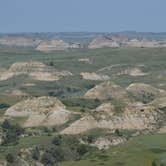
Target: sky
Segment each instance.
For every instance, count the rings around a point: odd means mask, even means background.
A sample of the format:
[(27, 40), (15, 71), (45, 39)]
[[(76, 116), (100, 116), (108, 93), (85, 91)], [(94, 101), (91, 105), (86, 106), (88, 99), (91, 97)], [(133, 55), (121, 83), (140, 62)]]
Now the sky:
[(0, 32), (3, 33), (33, 32), (115, 32), (131, 30), (135, 31), (144, 32), (166, 32), (166, 0), (0, 0)]

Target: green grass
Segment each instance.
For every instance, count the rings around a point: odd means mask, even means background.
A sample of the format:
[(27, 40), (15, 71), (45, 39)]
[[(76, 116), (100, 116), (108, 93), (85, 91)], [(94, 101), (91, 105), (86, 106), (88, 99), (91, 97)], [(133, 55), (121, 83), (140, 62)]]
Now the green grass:
[(128, 166), (151, 166), (153, 160), (155, 160), (159, 162), (160, 163), (164, 163), (165, 165), (166, 153), (166, 141), (165, 143), (166, 138), (166, 134), (155, 134), (153, 135), (148, 135), (140, 136), (131, 140), (124, 144), (113, 147), (111, 147), (108, 151), (100, 152), (93, 154), (89, 157), (85, 158), (84, 160), (78, 161), (65, 162), (61, 165), (64, 166), (78, 166), (76, 165), (82, 166), (86, 165), (93, 166), (98, 166), (102, 165), (109, 166), (121, 166), (119, 165)]
[(97, 107), (101, 104), (101, 101), (99, 100), (90, 99), (78, 98), (68, 98), (70, 99), (66, 99), (62, 100), (63, 104), (67, 106), (67, 109), (74, 111), (80, 112), (84, 113), (82, 112), (87, 112), (91, 110), (96, 108)]
[[(49, 53), (44, 53), (40, 52), (30, 49), (11, 49), (7, 50), (3, 49), (0, 49), (0, 66), (8, 68), (11, 65), (16, 62), (29, 61), (29, 60), (40, 61), (46, 64), (52, 62), (55, 69), (62, 70), (69, 70), (75, 75), (73, 76), (62, 79), (58, 81), (50, 82), (45, 82), (29, 80), (27, 77), (23, 76), (14, 78), (7, 81), (0, 81), (0, 93), (4, 92), (5, 90), (14, 89), (16, 88), (28, 93), (33, 96), (37, 96), (48, 95), (50, 92), (57, 96), (61, 98), (80, 97), (91, 87), (101, 82), (99, 81), (94, 81), (84, 80), (79, 76), (80, 72), (94, 72), (104, 67), (117, 64), (125, 65), (122, 67), (114, 68), (110, 71), (104, 71), (103, 74), (108, 74), (111, 78), (112, 81), (124, 87), (128, 86), (130, 83), (137, 82), (149, 83), (150, 84), (160, 88), (166, 89), (166, 78), (163, 72), (166, 67), (166, 58), (165, 54), (166, 50), (165, 48), (116, 48), (103, 48), (105, 49), (85, 50), (81, 50), (61, 51)], [(136, 66), (139, 65), (145, 65), (142, 67), (145, 72), (151, 73), (147, 76), (135, 77), (125, 75), (121, 76), (116, 75), (120, 68), (132, 67)], [(84, 63), (77, 60), (81, 58), (88, 58), (92, 60), (92, 64)], [(25, 87), (21, 85), (25, 83), (34, 83), (37, 85), (30, 87)], [(163, 84), (162, 88), (159, 84)], [(67, 91), (70, 87), (71, 91)], [(164, 75), (159, 77), (162, 73)]]
[(28, 136), (30, 137), (20, 138), (19, 142), (20, 143), (15, 145), (9, 146), (0, 146), (0, 159), (4, 159), (5, 155), (9, 153), (11, 153), (15, 155), (17, 155), (20, 151), (21, 149), (26, 148), (32, 148), (34, 146), (41, 145), (45, 147), (49, 147), (49, 144), (50, 146), (53, 138), (52, 136), (40, 136), (32, 137)]
[(11, 118), (10, 121), (11, 124), (14, 125), (19, 124), (17, 125), (23, 126), (23, 125), (28, 118), (29, 117), (13, 117), (15, 118)]

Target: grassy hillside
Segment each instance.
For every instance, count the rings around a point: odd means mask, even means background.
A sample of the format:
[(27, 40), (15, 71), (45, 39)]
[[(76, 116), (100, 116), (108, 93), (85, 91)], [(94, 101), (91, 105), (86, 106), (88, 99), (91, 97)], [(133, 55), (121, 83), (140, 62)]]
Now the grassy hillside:
[(98, 153), (93, 154), (85, 159), (80, 161), (70, 162), (65, 162), (61, 165), (63, 166), (75, 166), (79, 165), (82, 166), (86, 165), (91, 166), (98, 166), (102, 165), (107, 166), (153, 166), (152, 163), (156, 162), (156, 165), (166, 164), (166, 145), (165, 141), (166, 137), (166, 134), (155, 134), (153, 135), (149, 135), (141, 136), (132, 140), (131, 140), (124, 144), (120, 145), (116, 147), (109, 147), (111, 148), (107, 151), (103, 151)]

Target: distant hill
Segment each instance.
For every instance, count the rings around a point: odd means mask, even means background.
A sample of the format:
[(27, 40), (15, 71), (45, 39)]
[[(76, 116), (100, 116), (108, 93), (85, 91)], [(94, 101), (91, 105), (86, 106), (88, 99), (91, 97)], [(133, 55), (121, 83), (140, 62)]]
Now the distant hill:
[(75, 42), (84, 42), (89, 41), (99, 36), (108, 35), (116, 35), (120, 34), (126, 36), (131, 39), (133, 38), (142, 39), (147, 38), (145, 39), (154, 40), (165, 40), (166, 38), (166, 32), (161, 32), (157, 33), (153, 32), (145, 32), (127, 31), (123, 31), (121, 32), (85, 32), (47, 32), (25, 33), (11, 33), (7, 34), (0, 33), (0, 37), (8, 36), (12, 36), (19, 37), (17, 36), (28, 37), (32, 37), (40, 39), (53, 39), (58, 38), (62, 39), (66, 41)]
[[(126, 31), (122, 32), (115, 32), (111, 33), (103, 32), (58, 32), (38, 33), (27, 33), (7, 34), (0, 34), (0, 47), (29, 47), (36, 48), (40, 43), (41, 42), (45, 42), (57, 40), (62, 40), (67, 43), (78, 44), (82, 47), (81, 48), (85, 47), (87, 48), (89, 44), (97, 38), (106, 37), (108, 37), (114, 40), (113, 43), (109, 44), (109, 39), (107, 39), (107, 43), (106, 46), (109, 45), (118, 45), (114, 42), (118, 42), (118, 44), (127, 39), (132, 41), (132, 39), (142, 41), (142, 40), (153, 41), (158, 41), (163, 42), (161, 41), (166, 41), (166, 32), (157, 33), (149, 32), (141, 32), (129, 31)], [(142, 45), (137, 43), (136, 43), (136, 45)], [(100, 44), (103, 45), (103, 44), (104, 43)], [(123, 41), (118, 41), (121, 40)]]

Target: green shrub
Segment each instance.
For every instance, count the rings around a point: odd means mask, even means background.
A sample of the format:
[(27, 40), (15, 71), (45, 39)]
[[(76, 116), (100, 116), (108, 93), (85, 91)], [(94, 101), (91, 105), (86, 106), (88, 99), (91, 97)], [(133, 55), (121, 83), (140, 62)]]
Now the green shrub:
[(46, 152), (42, 155), (42, 157), (41, 162), (45, 165), (50, 165), (50, 166), (54, 164), (55, 164), (56, 160), (55, 159), (50, 153)]
[(11, 127), (11, 126), (8, 120), (6, 118), (2, 124), (2, 128), (5, 129), (10, 129)]
[(115, 133), (116, 135), (120, 137), (123, 136), (123, 135), (118, 128), (117, 130), (116, 128)]
[(14, 156), (10, 153), (9, 152), (6, 156), (6, 161), (10, 163), (13, 163), (14, 161)]
[(12, 143), (17, 143), (20, 135), (24, 133), (24, 129), (22, 128), (17, 124), (13, 125), (7, 120), (5, 120), (2, 125), (2, 128), (4, 132), (3, 142), (2, 144), (6, 145)]
[(7, 131), (4, 138), (3, 139), (3, 143), (1, 144), (6, 145), (7, 145), (11, 143), (17, 144), (18, 142), (18, 138), (15, 132)]
[(39, 160), (40, 158), (40, 152), (38, 147), (36, 147), (32, 152), (32, 158), (35, 160)]
[(62, 143), (62, 136), (58, 135), (54, 137), (52, 143), (55, 145), (61, 145)]
[(77, 146), (77, 152), (78, 152), (80, 156), (82, 156), (88, 152), (89, 150), (89, 146), (84, 144), (81, 144)]
[(11, 105), (5, 104), (0, 104), (0, 109), (9, 108), (10, 106)]
[(46, 149), (46, 150), (42, 156), (41, 162), (46, 165), (52, 165), (56, 163), (64, 160), (64, 154), (63, 150), (59, 147), (54, 147), (54, 146), (48, 149)]

